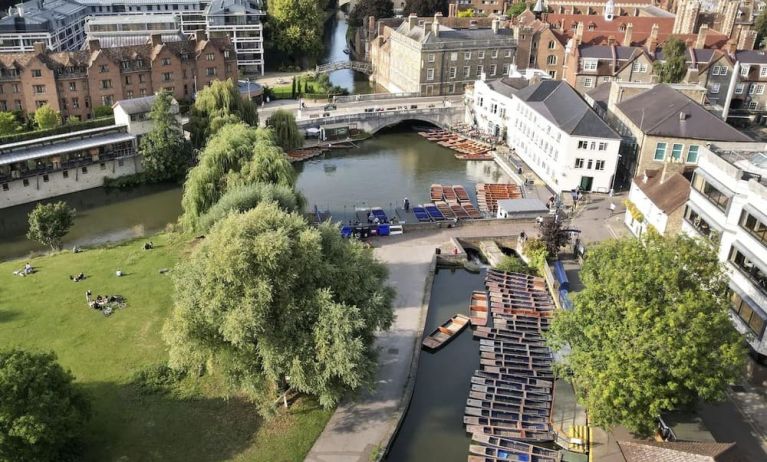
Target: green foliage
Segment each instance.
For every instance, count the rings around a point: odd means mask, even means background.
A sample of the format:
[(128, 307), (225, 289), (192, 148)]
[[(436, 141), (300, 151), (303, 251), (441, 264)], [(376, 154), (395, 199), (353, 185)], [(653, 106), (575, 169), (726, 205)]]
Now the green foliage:
[(39, 129), (44, 130), (55, 128), (61, 125), (62, 121), (60, 113), (54, 110), (50, 105), (46, 103), (35, 110), (34, 115), (34, 119), (36, 124)]
[(175, 369), (171, 368), (166, 364), (157, 364), (137, 371), (133, 377), (133, 384), (138, 387), (140, 393), (146, 395), (163, 393), (167, 391), (174, 385), (178, 383), (187, 376), (187, 371), (182, 369)]
[(255, 183), (230, 187), (222, 197), (200, 218), (198, 227), (200, 231), (206, 232), (217, 222), (232, 212), (243, 212), (255, 208), (260, 202), (275, 202), (283, 210), (291, 212), (300, 212), (304, 206), (304, 199), (290, 187), (283, 185), (279, 185), (264, 183)]
[(240, 122), (253, 126), (258, 126), (258, 118), (256, 105), (250, 100), (241, 96), (238, 86), (230, 79), (226, 81), (214, 81), (208, 86), (197, 93), (195, 103), (191, 112), (189, 132), (191, 133), (191, 140), (194, 147), (201, 148), (210, 137), (214, 135), (225, 125)]
[(714, 249), (686, 236), (667, 238), (657, 235), (648, 235), (642, 239), (627, 239), (604, 242), (592, 248), (580, 274), (585, 288), (574, 296), (575, 311), (558, 312), (550, 332), (552, 345), (556, 349), (568, 344), (572, 350), (563, 363), (571, 372), (578, 397), (588, 410), (591, 421), (598, 426), (621, 424), (633, 431), (648, 435), (654, 430), (657, 416), (664, 411), (687, 408), (700, 400), (716, 400), (724, 397), (727, 386), (739, 377), (745, 354), (741, 339), (728, 319), (727, 278)]
[(11, 134), (16, 133), (22, 129), (21, 125), (14, 114), (11, 112), (0, 112), (0, 135), (7, 135)]
[(77, 440), (90, 414), (90, 406), (83, 394), (74, 388), (72, 375), (59, 365), (53, 353), (32, 353), (15, 349), (0, 352), (0, 461), (46, 461), (77, 460)]
[(757, 16), (754, 22), (754, 28), (757, 32), (757, 38), (755, 44), (757, 48), (764, 48), (764, 40), (767, 36), (767, 10), (764, 10)]
[(513, 4), (507, 8), (506, 13), (509, 17), (515, 17), (521, 14), (528, 9), (528, 5), (524, 1), (520, 1)]
[(290, 112), (280, 109), (271, 115), (266, 122), (267, 127), (271, 127), (276, 143), (285, 151), (289, 151), (303, 146), (304, 138), (297, 125), (294, 116)]
[(456, 15), (457, 17), (466, 18), (470, 18), (475, 16), (473, 9), (470, 8), (462, 10), (459, 10)]
[(404, 13), (405, 17), (412, 13), (416, 13), (417, 16), (422, 17), (431, 17), (437, 12), (441, 12), (445, 17), (448, 13), (449, 0), (407, 0), (404, 7)]
[(521, 259), (515, 256), (507, 256), (509, 255), (503, 257), (502, 261), (494, 268), (500, 271), (515, 273), (521, 273), (535, 275), (539, 275), (538, 270), (532, 267), (527, 264)]
[(272, 26), (273, 39), (278, 49), (294, 59), (306, 56), (318, 56), (323, 49), (322, 40), (324, 18), (323, 3), (316, 0), (269, 0), (267, 7), (269, 21)]
[(157, 182), (178, 179), (183, 177), (191, 161), (191, 147), (184, 137), (180, 124), (171, 110), (173, 98), (169, 91), (162, 91), (157, 94), (150, 113), (150, 117), (153, 123), (152, 130), (141, 139), (140, 148), (145, 176), (148, 180)]
[(539, 271), (547, 264), (547, 260), (549, 255), (546, 244), (540, 239), (528, 239), (524, 242), (523, 251), (529, 262), (529, 265)]
[(68, 233), (74, 223), (74, 219), (76, 212), (63, 201), (60, 201), (55, 203), (47, 204), (38, 203), (36, 207), (31, 211), (28, 217), (29, 228), (27, 234), (27, 238), (37, 241), (46, 246), (50, 246), (52, 250), (59, 250), (64, 236)]
[(568, 232), (563, 229), (563, 220), (550, 217), (545, 217), (540, 228), (540, 239), (545, 245), (549, 256), (556, 258), (559, 252), (560, 248), (568, 243), (570, 238)]
[(363, 21), (371, 15), (377, 19), (394, 17), (393, 4), (392, 0), (360, 0), (351, 11), (347, 20), (350, 27), (359, 27), (363, 25)]
[(107, 105), (101, 105), (94, 108), (94, 118), (101, 118), (113, 116), (113, 110), (111, 106)]
[[(12, 134), (0, 135), (0, 144), (19, 142), (44, 137), (51, 136), (64, 133), (68, 133), (77, 130), (83, 130), (107, 126), (114, 124), (114, 118), (110, 115), (109, 117), (98, 119), (93, 119), (86, 121), (74, 123), (68, 123), (65, 125), (46, 130), (35, 130), (32, 126), (29, 131), (24, 131)], [(21, 126), (19, 130), (27, 130), (28, 127)]]
[(162, 333), (170, 347), (170, 366), (177, 368), (195, 368), (202, 364), (227, 378), (230, 383), (253, 399), (266, 414), (281, 391), (287, 386), (300, 392), (317, 396), (324, 407), (334, 406), (345, 393), (372, 385), (375, 372), (374, 333), (391, 325), (393, 291), (385, 286), (386, 268), (374, 260), (371, 250), (359, 243), (342, 239), (336, 227), (329, 224), (311, 227), (300, 214), (283, 212), (274, 203), (263, 203), (248, 212), (230, 215), (218, 222), (193, 254), (175, 270), (176, 306)]
[(656, 65), (658, 77), (661, 83), (676, 83), (680, 82), (684, 79), (687, 70), (686, 57), (686, 45), (680, 39), (672, 38), (663, 45), (663, 54), (664, 62), (658, 62)]

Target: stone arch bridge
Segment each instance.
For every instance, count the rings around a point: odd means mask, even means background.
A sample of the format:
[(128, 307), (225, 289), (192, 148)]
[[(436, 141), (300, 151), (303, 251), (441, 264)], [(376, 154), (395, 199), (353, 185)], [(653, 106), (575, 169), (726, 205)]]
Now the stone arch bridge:
[(439, 107), (416, 109), (404, 109), (367, 112), (297, 120), (298, 127), (303, 129), (324, 127), (344, 124), (351, 125), (370, 134), (374, 134), (385, 128), (394, 126), (405, 121), (411, 121), (424, 122), (444, 129), (464, 121), (464, 109), (462, 105), (442, 106), (440, 103)]

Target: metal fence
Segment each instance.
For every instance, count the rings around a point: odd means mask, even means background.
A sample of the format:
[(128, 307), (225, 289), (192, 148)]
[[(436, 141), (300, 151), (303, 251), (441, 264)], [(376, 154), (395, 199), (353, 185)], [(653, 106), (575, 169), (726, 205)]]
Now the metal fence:
[(372, 101), (388, 99), (407, 98), (420, 97), (420, 92), (405, 92), (403, 93), (380, 93), (356, 95), (340, 96), (336, 96), (332, 99), (334, 103), (345, 103), (365, 101)]

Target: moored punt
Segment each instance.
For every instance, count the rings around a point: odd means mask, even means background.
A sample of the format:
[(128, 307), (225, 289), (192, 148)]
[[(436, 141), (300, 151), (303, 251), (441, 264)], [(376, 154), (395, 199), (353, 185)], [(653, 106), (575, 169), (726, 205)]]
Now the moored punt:
[(456, 218), (461, 219), (468, 219), (472, 218), (469, 215), (460, 204), (456, 203), (453, 203), (449, 205)]
[(529, 357), (527, 358), (489, 357), (480, 357), (480, 363), (482, 366), (505, 367), (518, 367), (538, 369), (551, 369), (552, 365), (552, 361), (540, 358), (533, 358)]
[(470, 218), (475, 219), (481, 219), (482, 215), (471, 203), (462, 201), (461, 204), (466, 212), (469, 216)]
[(440, 348), (464, 329), (471, 320), (466, 316), (461, 314), (456, 314), (449, 320), (444, 323), (436, 329), (427, 337), (422, 342), (423, 346), (428, 349), (435, 350)]
[(442, 185), (438, 184), (433, 184), (431, 185), (430, 196), (432, 201), (441, 201), (443, 198), (443, 189)]
[(545, 284), (545, 280), (543, 277), (525, 273), (515, 272), (508, 272), (502, 271), (495, 269), (489, 269), (487, 275), (489, 277), (497, 277), (505, 279), (514, 279), (531, 280)]
[(449, 202), (452, 201), (457, 201), (457, 196), (452, 186), (446, 185), (442, 185), (442, 189), (445, 200)]
[(535, 355), (528, 353), (521, 352), (513, 353), (514, 352), (506, 353), (498, 353), (494, 351), (480, 351), (480, 358), (485, 359), (505, 361), (510, 363), (521, 362), (529, 362), (540, 365), (549, 365), (553, 364), (553, 355), (549, 354), (541, 354)]
[(501, 404), (521, 406), (527, 409), (537, 409), (550, 410), (551, 402), (531, 399), (526, 399), (524, 396), (524, 392), (520, 392), (518, 396), (510, 396), (486, 393), (473, 390), (469, 392), (469, 398), (478, 400), (495, 402)]
[(527, 344), (514, 344), (506, 342), (496, 342), (492, 340), (482, 339), (480, 345), (480, 352), (490, 352), (496, 354), (525, 355), (536, 357), (547, 358), (551, 358), (551, 353), (549, 348), (545, 346), (531, 346)]
[(474, 425), (498, 427), (507, 429), (522, 430), (535, 430), (548, 432), (552, 430), (550, 423), (528, 422), (517, 420), (506, 420), (486, 417), (484, 416), (464, 415), (463, 421), (465, 425)]
[(474, 425), (467, 425), (467, 433), (474, 435), (483, 434), (508, 438), (513, 438), (520, 441), (537, 442), (546, 442), (554, 440), (554, 433), (549, 431), (523, 430), (517, 430), (486, 426)]
[(475, 377), (476, 380), (472, 380), (471, 391), (488, 395), (497, 396), (501, 396), (507, 398), (516, 398), (539, 402), (552, 402), (552, 389), (540, 386), (509, 382), (482, 377)]
[(423, 206), (419, 205), (412, 208), (414, 215), (415, 213), (416, 219), (420, 222), (427, 222), (431, 221), (429, 215), (423, 207)]
[(539, 317), (531, 318), (522, 316), (506, 315), (499, 313), (495, 313), (493, 317), (494, 326), (498, 328), (505, 328), (511, 330), (521, 330), (528, 329), (547, 330), (549, 326), (549, 319)]
[(520, 384), (543, 388), (553, 388), (553, 382), (547, 379), (525, 376), (517, 376), (506, 374), (491, 372), (483, 370), (477, 370), (472, 377), (472, 383), (483, 385), (487, 385), (500, 386), (506, 384)]
[(450, 219), (455, 217), (455, 215), (449, 205), (443, 201), (437, 201), (436, 200), (435, 205), (445, 218)]
[(466, 404), (469, 407), (489, 410), (524, 415), (532, 418), (535, 417), (543, 417), (548, 418), (550, 415), (550, 410), (546, 408), (536, 407), (528, 407), (521, 403), (497, 402), (486, 401), (469, 397)]
[(537, 298), (544, 299), (549, 296), (545, 289), (536, 288), (526, 283), (500, 283), (491, 281), (486, 283), (486, 287), (492, 292), (497, 294), (500, 296), (511, 296), (531, 298)]
[(439, 221), (445, 220), (445, 218), (436, 206), (432, 203), (423, 204), (424, 209), (432, 220)]
[(504, 461), (515, 462), (557, 462), (559, 459), (552, 457), (527, 453), (512, 449), (499, 448), (477, 444), (470, 444), (470, 452), (480, 457), (479, 461), (486, 462)]
[(495, 447), (506, 449), (510, 449), (528, 454), (549, 457), (558, 460), (560, 456), (559, 452), (556, 450), (533, 445), (508, 438), (496, 436), (488, 434), (472, 434), (472, 439), (477, 442), (486, 446)]
[(553, 371), (550, 369), (546, 370), (545, 368), (533, 368), (509, 366), (497, 367), (499, 366), (482, 366), (485, 372), (509, 375), (518, 375), (543, 379), (553, 380), (554, 376)]
[(463, 204), (464, 202), (469, 203), (470, 199), (468, 194), (465, 189), (462, 185), (453, 185), (452, 188), (453, 189), (458, 200)]
[(488, 301), (487, 294), (483, 291), (473, 291), (470, 302), (470, 316), (472, 325), (477, 326), (484, 326), (487, 324), (489, 307), (488, 306)]
[(519, 315), (533, 317), (551, 317), (555, 308), (554, 304), (542, 306), (535, 304), (523, 307), (519, 305), (520, 307), (505, 308), (491, 302), (491, 313), (495, 314), (512, 315)]
[(545, 346), (545, 343), (541, 337), (533, 338), (524, 334), (515, 334), (507, 332), (501, 333), (497, 332), (477, 331), (475, 330), (472, 335), (476, 338), (501, 341), (506, 342), (525, 343), (536, 346)]

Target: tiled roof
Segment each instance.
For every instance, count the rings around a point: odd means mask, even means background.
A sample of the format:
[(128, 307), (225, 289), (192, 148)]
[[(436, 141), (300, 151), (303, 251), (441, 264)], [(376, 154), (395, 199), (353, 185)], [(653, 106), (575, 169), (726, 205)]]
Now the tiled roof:
[(736, 455), (735, 443), (687, 442), (627, 441), (626, 441), (619, 441), (618, 444), (627, 462), (730, 462), (743, 461)]
[(690, 183), (681, 173), (674, 173), (670, 175), (661, 183), (662, 173), (656, 170), (656, 171), (647, 172), (647, 182), (644, 181), (644, 176), (636, 177), (634, 181), (642, 192), (645, 194), (656, 207), (668, 215), (686, 203), (690, 192)]
[(752, 50), (747, 51), (736, 51), (736, 59), (744, 64), (767, 64), (767, 55), (764, 51), (760, 51)]

